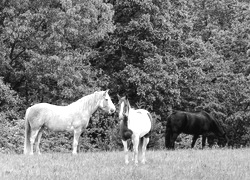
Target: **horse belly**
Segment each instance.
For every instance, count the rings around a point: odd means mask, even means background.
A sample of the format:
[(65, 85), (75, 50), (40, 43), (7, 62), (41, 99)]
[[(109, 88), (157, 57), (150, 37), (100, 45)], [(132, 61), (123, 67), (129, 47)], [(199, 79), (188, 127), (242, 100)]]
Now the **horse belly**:
[(45, 126), (50, 129), (54, 131), (72, 131), (74, 130), (73, 121), (74, 119), (72, 115), (68, 113), (64, 112), (61, 110), (59, 111), (50, 111), (52, 112), (48, 113), (46, 117), (44, 117), (45, 119)]
[(65, 121), (65, 119), (61, 119), (61, 118), (55, 116), (55, 117), (50, 119), (45, 122), (45, 126), (49, 128), (50, 130), (57, 131), (72, 131), (73, 129), (72, 123), (69, 121)]
[(205, 132), (207, 132), (207, 130), (203, 127), (199, 125), (195, 125), (191, 126), (187, 126), (184, 130), (183, 128), (183, 133), (188, 134), (195, 134), (200, 135), (204, 133)]

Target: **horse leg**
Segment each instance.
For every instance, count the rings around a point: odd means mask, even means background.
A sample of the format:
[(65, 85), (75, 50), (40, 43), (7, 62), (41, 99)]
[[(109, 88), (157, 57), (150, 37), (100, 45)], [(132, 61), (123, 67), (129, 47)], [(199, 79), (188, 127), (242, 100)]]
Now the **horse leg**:
[(199, 135), (194, 135), (192, 139), (191, 149), (192, 148), (193, 148), (197, 139), (198, 139)]
[(175, 148), (175, 142), (179, 134), (177, 133), (173, 133), (170, 140), (170, 148), (174, 150)]
[(42, 136), (43, 130), (43, 128), (41, 128), (38, 133), (36, 140), (36, 153), (40, 155), (41, 154), (39, 146), (40, 145), (40, 141)]
[(130, 150), (131, 149), (133, 149), (132, 161), (134, 161), (135, 157), (134, 149), (133, 145), (134, 147), (134, 139), (132, 137), (131, 142)]
[(204, 149), (206, 142), (207, 137), (204, 135), (202, 135), (202, 149)]
[(149, 141), (149, 138), (145, 138), (144, 136), (143, 140), (142, 151), (142, 164), (145, 164), (146, 160), (145, 156), (146, 150), (147, 145)]
[(73, 155), (77, 154), (77, 151), (78, 141), (82, 131), (81, 128), (77, 128), (79, 129), (75, 129), (74, 132), (73, 146), (73, 150), (72, 154), (75, 154)]
[(133, 149), (134, 159), (136, 166), (138, 163), (138, 148), (140, 139), (139, 136), (134, 136), (133, 139)]
[(31, 130), (30, 143), (30, 155), (33, 155), (33, 146), (35, 142), (37, 135), (40, 129), (36, 129), (38, 130)]
[(124, 147), (125, 159), (125, 164), (128, 164), (129, 163), (128, 156), (128, 152), (127, 141), (123, 141), (122, 139), (123, 147)]

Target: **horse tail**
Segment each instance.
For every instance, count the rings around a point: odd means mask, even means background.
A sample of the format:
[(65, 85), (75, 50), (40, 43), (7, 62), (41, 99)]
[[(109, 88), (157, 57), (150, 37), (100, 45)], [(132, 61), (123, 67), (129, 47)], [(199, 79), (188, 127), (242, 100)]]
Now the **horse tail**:
[(166, 130), (165, 135), (165, 147), (169, 149), (170, 147), (171, 149), (170, 140), (172, 132), (171, 123), (171, 116), (170, 114), (167, 118)]
[(29, 153), (31, 146), (30, 141), (30, 137), (31, 129), (30, 124), (28, 118), (28, 114), (30, 110), (29, 107), (26, 111), (25, 118), (25, 135), (24, 150), (24, 154), (25, 154)]
[(148, 134), (152, 133), (152, 132), (154, 129), (155, 124), (155, 120), (154, 120), (149, 112), (147, 114), (150, 120), (151, 124), (151, 128)]

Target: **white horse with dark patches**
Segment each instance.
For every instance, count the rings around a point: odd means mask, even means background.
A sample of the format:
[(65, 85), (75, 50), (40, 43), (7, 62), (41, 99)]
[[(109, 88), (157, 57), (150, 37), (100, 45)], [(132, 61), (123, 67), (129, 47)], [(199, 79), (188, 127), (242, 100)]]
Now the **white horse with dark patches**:
[(145, 154), (147, 145), (149, 141), (149, 136), (152, 130), (153, 126), (153, 121), (152, 117), (148, 111), (143, 109), (135, 109), (131, 108), (130, 104), (127, 98), (125, 97), (120, 98), (120, 96), (118, 96), (119, 100), (119, 119), (121, 120), (120, 125), (120, 134), (122, 138), (122, 142), (124, 147), (125, 157), (125, 163), (128, 164), (129, 162), (128, 157), (128, 153), (127, 140), (131, 138), (132, 139), (133, 147), (133, 158), (135, 162), (135, 164), (138, 164), (138, 153), (142, 155), (142, 157), (141, 161), (144, 165), (146, 161)]
[(58, 106), (46, 103), (42, 103), (36, 104), (28, 108), (25, 115), (25, 133), (24, 154), (33, 154), (33, 146), (36, 141), (36, 152), (40, 155), (40, 151), (39, 146), (44, 126), (53, 131), (74, 131), (73, 148), (73, 154), (77, 154), (77, 149), (79, 137), (81, 134), (84, 128), (86, 128), (89, 122), (91, 115), (99, 108), (106, 112), (110, 114), (115, 112), (115, 107), (109, 95), (108, 91), (100, 91), (86, 96), (67, 106)]

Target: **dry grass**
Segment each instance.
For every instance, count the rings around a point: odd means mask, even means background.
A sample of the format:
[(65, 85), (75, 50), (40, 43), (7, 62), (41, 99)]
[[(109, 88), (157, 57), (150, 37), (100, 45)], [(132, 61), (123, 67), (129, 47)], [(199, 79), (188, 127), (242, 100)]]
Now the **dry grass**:
[(1, 179), (9, 179), (13, 180), (26, 179), (54, 179), (52, 180), (61, 179), (59, 180), (67, 179), (96, 180), (100, 179), (105, 180), (123, 180), (148, 179), (152, 180), (163, 179), (171, 180), (184, 179), (239, 179), (241, 180), (250, 178), (250, 149), (243, 149), (231, 150), (227, 149), (199, 150), (193, 150), (162, 151), (149, 151), (147, 154), (148, 163), (144, 165), (140, 164), (136, 167), (132, 162), (128, 165), (124, 165), (124, 156), (122, 152), (110, 152), (88, 153), (81, 153), (76, 156), (70, 154), (56, 153), (30, 156), (10, 154), (0, 154), (0, 173)]

